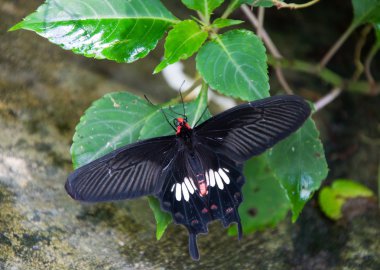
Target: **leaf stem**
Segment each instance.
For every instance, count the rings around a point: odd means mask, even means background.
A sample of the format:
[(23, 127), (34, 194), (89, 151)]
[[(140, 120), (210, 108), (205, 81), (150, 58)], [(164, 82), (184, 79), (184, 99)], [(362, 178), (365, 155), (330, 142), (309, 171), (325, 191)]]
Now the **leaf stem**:
[(371, 86), (368, 82), (363, 80), (359, 81), (348, 80), (344, 79), (339, 75), (328, 68), (324, 68), (320, 69), (317, 64), (303, 61), (299, 60), (294, 60), (278, 59), (268, 56), (268, 63), (273, 66), (277, 65), (284, 69), (288, 69), (297, 71), (302, 72), (313, 75), (318, 77), (324, 81), (331, 84), (336, 88), (340, 88), (344, 89), (348, 91), (371, 95), (380, 93), (380, 86), (376, 85), (377, 86), (371, 88)]
[(306, 8), (311, 6), (319, 2), (321, 0), (313, 0), (303, 4), (290, 3), (286, 3), (280, 0), (272, 0), (272, 3), (279, 9), (283, 8), (296, 9)]
[(354, 56), (354, 60), (355, 66), (356, 68), (352, 77), (353, 80), (358, 80), (363, 72), (364, 68), (364, 66), (361, 60), (362, 50), (367, 40), (368, 35), (372, 29), (372, 25), (368, 24), (367, 26), (362, 29), (359, 40), (357, 42), (355, 48)]
[(337, 51), (347, 39), (356, 28), (357, 26), (357, 24), (351, 24), (346, 30), (334, 44), (325, 55), (322, 59), (319, 64), (319, 68), (321, 69), (324, 68), (331, 59), (335, 54)]
[(376, 42), (371, 48), (366, 58), (364, 66), (365, 72), (366, 77), (371, 87), (371, 89), (375, 89), (376, 83), (376, 82), (371, 73), (371, 69), (370, 71), (372, 61), (374, 56), (376, 55), (380, 48), (380, 41), (378, 42)]
[(225, 19), (228, 18), (231, 13), (236, 9), (238, 2), (238, 0), (232, 0), (222, 15), (221, 18)]
[(326, 106), (334, 100), (341, 94), (342, 90), (341, 88), (335, 88), (332, 90), (326, 95), (321, 98), (316, 102), (314, 103), (315, 111), (316, 112), (320, 110)]

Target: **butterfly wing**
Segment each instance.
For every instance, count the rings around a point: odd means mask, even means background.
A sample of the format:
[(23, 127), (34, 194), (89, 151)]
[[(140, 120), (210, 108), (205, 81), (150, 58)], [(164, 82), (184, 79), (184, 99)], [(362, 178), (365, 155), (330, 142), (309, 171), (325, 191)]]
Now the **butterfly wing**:
[(211, 118), (193, 129), (200, 142), (211, 147), (212, 150), (230, 157), (237, 161), (241, 162), (261, 153), (289, 135), (301, 126), (310, 114), (310, 107), (306, 101), (300, 97), (293, 95), (275, 96), (252, 102), (235, 107)]
[[(161, 191), (158, 196), (161, 202), (161, 207), (165, 210), (172, 213), (173, 218), (176, 223), (185, 225), (189, 232), (189, 250), (193, 259), (199, 259), (199, 255), (196, 243), (196, 236), (200, 233), (208, 233), (207, 224), (212, 221), (219, 219), (226, 228), (232, 223), (238, 223), (239, 230), (241, 235), (240, 218), (238, 212), (238, 207), (242, 200), (241, 188), (244, 183), (244, 178), (242, 174), (242, 165), (231, 160), (225, 156), (216, 154), (205, 146), (201, 145), (197, 145), (193, 152), (185, 150), (178, 152), (174, 159)], [(207, 184), (207, 194), (201, 195), (200, 180)]]
[(65, 187), (69, 195), (76, 200), (91, 202), (95, 202), (115, 200), (128, 199), (150, 194), (154, 194), (158, 193), (162, 186), (167, 172), (165, 169), (171, 161), (175, 151), (177, 150), (175, 136), (166, 136), (157, 138), (149, 139), (122, 147), (110, 153), (79, 168), (69, 175)]

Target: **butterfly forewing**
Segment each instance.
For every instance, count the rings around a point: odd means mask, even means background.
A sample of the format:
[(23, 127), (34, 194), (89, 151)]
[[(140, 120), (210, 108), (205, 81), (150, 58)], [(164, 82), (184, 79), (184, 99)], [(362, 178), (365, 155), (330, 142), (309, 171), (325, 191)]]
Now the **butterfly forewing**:
[(235, 107), (209, 119), (194, 129), (196, 135), (203, 144), (210, 146), (212, 150), (230, 157), (237, 161), (244, 161), (255, 155), (260, 154), (299, 128), (310, 114), (310, 107), (302, 98), (295, 96), (276, 96), (252, 102)]
[(69, 195), (77, 200), (93, 202), (116, 200), (133, 198), (144, 195), (158, 193), (164, 182), (166, 170), (163, 169), (168, 166), (176, 151), (176, 140), (174, 136), (168, 136), (166, 137), (156, 138), (128, 145), (118, 149), (74, 171), (68, 178), (65, 187)]

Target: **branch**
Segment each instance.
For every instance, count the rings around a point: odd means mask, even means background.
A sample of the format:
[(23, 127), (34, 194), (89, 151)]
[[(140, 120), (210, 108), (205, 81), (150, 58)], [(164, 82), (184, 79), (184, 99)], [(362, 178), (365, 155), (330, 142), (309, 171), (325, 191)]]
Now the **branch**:
[(264, 26), (264, 22), (265, 8), (263, 7), (259, 7), (258, 10), (258, 20), (257, 35), (260, 37), (263, 35), (261, 34), (263, 30)]
[(357, 25), (355, 24), (351, 24), (349, 28), (345, 31), (335, 43), (329, 50), (322, 59), (319, 64), (320, 69), (324, 68), (331, 59), (335, 54), (337, 51), (347, 39), (350, 35), (355, 29)]
[[(241, 9), (248, 19), (256, 29), (259, 37), (261, 37), (264, 43), (268, 49), (271, 54), (275, 57), (281, 59), (283, 58), (277, 48), (274, 44), (266, 31), (262, 26), (259, 19), (256, 18), (256, 17), (251, 11), (247, 5), (241, 5)], [(286, 80), (280, 67), (276, 66), (274, 66), (275, 71), (277, 77), (280, 84), (284, 89), (286, 93), (291, 94), (293, 94), (293, 92)], [(262, 15), (262, 21), (263, 19), (263, 15)], [(260, 14), (260, 10), (259, 8), (259, 12)]]
[(372, 25), (368, 24), (367, 26), (362, 29), (359, 40), (357, 42), (355, 48), (354, 57), (354, 61), (356, 68), (354, 73), (352, 77), (353, 81), (359, 79), (364, 70), (364, 66), (361, 60), (362, 50), (367, 40), (368, 35), (372, 29)]
[(379, 50), (380, 48), (380, 42), (376, 42), (372, 47), (366, 58), (365, 63), (365, 71), (366, 77), (372, 88), (373, 89), (375, 89), (376, 82), (371, 73), (371, 71), (370, 69), (373, 58)]
[(272, 3), (279, 9), (283, 8), (296, 9), (306, 8), (311, 6), (319, 2), (321, 0), (313, 0), (303, 4), (289, 3), (282, 2), (281, 0), (272, 0)]
[(313, 75), (318, 77), (324, 81), (334, 86), (334, 88), (341, 88), (353, 92), (370, 95), (375, 95), (380, 93), (380, 85), (375, 85), (373, 88), (370, 83), (363, 80), (359, 81), (347, 80), (343, 78), (339, 75), (328, 68), (324, 68), (320, 69), (316, 63), (312, 63), (306, 62), (299, 60), (295, 60), (277, 59), (272, 57), (268, 57), (268, 63), (273, 66), (279, 66), (284, 69), (288, 69), (297, 71), (302, 72)]
[(331, 92), (321, 98), (316, 102), (314, 103), (315, 111), (316, 112), (320, 110), (326, 106), (334, 100), (341, 94), (342, 90), (341, 88), (334, 88)]
[[(272, 41), (265, 29), (262, 29), (261, 33), (261, 37), (266, 46), (272, 55), (277, 58), (282, 58), (282, 56)], [(241, 4), (241, 9), (248, 19), (256, 29), (259, 27), (259, 22), (255, 15), (252, 13), (250, 9), (247, 5), (243, 4), (242, 6)]]

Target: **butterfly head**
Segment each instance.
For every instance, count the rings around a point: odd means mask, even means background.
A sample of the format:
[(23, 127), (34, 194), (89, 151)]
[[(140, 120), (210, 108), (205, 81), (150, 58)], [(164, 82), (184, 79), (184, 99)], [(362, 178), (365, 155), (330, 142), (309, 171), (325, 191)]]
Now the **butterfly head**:
[(174, 123), (176, 127), (176, 134), (178, 135), (182, 132), (186, 131), (191, 130), (191, 128), (189, 124), (187, 122), (187, 117), (183, 118), (181, 117), (177, 117), (179, 118), (174, 119)]

